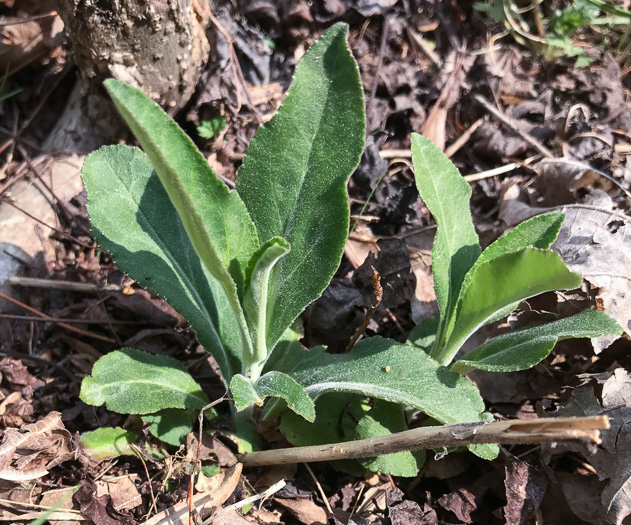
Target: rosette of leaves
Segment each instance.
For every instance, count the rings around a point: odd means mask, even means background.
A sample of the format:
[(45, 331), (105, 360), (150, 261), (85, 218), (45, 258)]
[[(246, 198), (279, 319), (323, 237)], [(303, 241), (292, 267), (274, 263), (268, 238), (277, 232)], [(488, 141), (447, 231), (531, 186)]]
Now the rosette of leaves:
[[(347, 181), (358, 163), (364, 145), (365, 121), (363, 98), (358, 69), (346, 42), (347, 27), (341, 23), (328, 30), (309, 50), (297, 66), (293, 82), (279, 111), (253, 138), (232, 192), (215, 174), (189, 138), (157, 105), (136, 89), (116, 80), (105, 81), (107, 90), (144, 150), (120, 145), (102, 148), (87, 158), (83, 170), (93, 234), (100, 246), (111, 253), (116, 264), (139, 284), (166, 299), (192, 326), (200, 343), (216, 359), (226, 386), (230, 389), (238, 428), (251, 417), (253, 406), (265, 404), (263, 418), (290, 412), (301, 425), (318, 425), (317, 413), (327, 402), (327, 394), (346, 394), (381, 400), (356, 427), (356, 436), (375, 435), (406, 426), (405, 415), (410, 409), (424, 412), (439, 424), (491, 420), (478, 391), (466, 378), (445, 366), (473, 330), (531, 295), (552, 289), (577, 287), (581, 279), (568, 271), (558, 257), (548, 250), (563, 217), (534, 220), (481, 255), (468, 208), (470, 189), (437, 149), (416, 135), (412, 140), (418, 187), (439, 225), (434, 251), (434, 267), (441, 317), (431, 356), (414, 345), (375, 337), (360, 342), (350, 354), (330, 355), (321, 347), (305, 351), (290, 328), (295, 319), (327, 286), (340, 263), (349, 228)], [(207, 399), (183, 366), (173, 359), (127, 348), (107, 354), (96, 363), (91, 377), (85, 378), (80, 395), (84, 401), (123, 413), (140, 414), (155, 435), (171, 443), (180, 443)], [(488, 293), (489, 271), (510, 270), (495, 293)], [(491, 460), (498, 452), (494, 445), (478, 445), (473, 452)], [(422, 458), (416, 453), (405, 465), (405, 475), (412, 475)], [(285, 419), (283, 428), (289, 437), (301, 435)], [(594, 312), (600, 328), (599, 335), (611, 322)], [(384, 462), (377, 462), (368, 467), (398, 473)], [(548, 346), (551, 335), (541, 335)]]

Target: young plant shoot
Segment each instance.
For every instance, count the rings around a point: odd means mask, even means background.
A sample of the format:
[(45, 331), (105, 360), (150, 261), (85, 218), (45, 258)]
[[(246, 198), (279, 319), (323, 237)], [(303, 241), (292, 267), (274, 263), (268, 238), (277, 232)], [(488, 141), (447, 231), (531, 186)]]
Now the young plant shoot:
[[(104, 86), (141, 145), (142, 149), (120, 145), (101, 148), (86, 159), (83, 170), (93, 234), (100, 246), (111, 253), (117, 266), (144, 287), (167, 300), (192, 326), (200, 343), (216, 360), (231, 396), (238, 429), (251, 418), (253, 405), (264, 405), (263, 419), (282, 415), (281, 428), (292, 443), (302, 444), (309, 439), (345, 440), (405, 430), (410, 411), (423, 412), (438, 424), (492, 420), (477, 389), (462, 375), (474, 368), (495, 371), (513, 371), (531, 367), (546, 357), (558, 339), (620, 333), (620, 327), (604, 313), (596, 310), (496, 337), (452, 364), (463, 343), (481, 326), (509, 314), (523, 300), (546, 291), (579, 287), (581, 280), (549, 249), (565, 217), (560, 212), (542, 215), (525, 222), (481, 252), (469, 210), (470, 188), (450, 162), (429, 140), (413, 134), (412, 152), (418, 190), (439, 226), (433, 247), (433, 270), (440, 317), (419, 325), (405, 345), (379, 336), (362, 340), (348, 354), (330, 355), (322, 346), (304, 351), (290, 325), (324, 291), (338, 268), (349, 230), (348, 179), (357, 166), (364, 146), (365, 120), (363, 94), (358, 69), (346, 42), (347, 27), (339, 23), (328, 30), (308, 51), (297, 66), (293, 82), (278, 113), (253, 137), (232, 192), (214, 173), (203, 156), (175, 122), (143, 93), (117, 80), (107, 80)], [(121, 413), (140, 414), (154, 435), (170, 444), (181, 444), (200, 410), (210, 400), (177, 360), (124, 347), (101, 358), (82, 385), (82, 400)], [(422, 453), (400, 453), (362, 462), (366, 468), (393, 474), (413, 476), (424, 459)], [(496, 445), (476, 445), (471, 451), (489, 460), (498, 455)], [(326, 428), (335, 419), (337, 432), (313, 432), (314, 425)], [(355, 414), (339, 433), (340, 414)]]

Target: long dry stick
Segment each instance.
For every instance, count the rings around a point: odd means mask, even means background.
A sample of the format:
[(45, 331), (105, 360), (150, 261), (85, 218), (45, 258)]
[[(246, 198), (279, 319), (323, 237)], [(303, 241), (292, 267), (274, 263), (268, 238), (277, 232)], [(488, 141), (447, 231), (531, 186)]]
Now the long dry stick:
[(0, 298), (4, 299), (46, 320), (66, 329), (80, 334), (86, 336), (107, 342), (114, 343), (115, 340), (105, 336), (77, 328), (66, 323), (56, 321), (51, 317), (33, 308), (18, 300), (3, 293), (0, 293)]
[(577, 418), (553, 418), (466, 423), (432, 427), (422, 427), (389, 435), (354, 441), (316, 446), (310, 446), (255, 452), (240, 455), (239, 459), (245, 467), (251, 467), (276, 464), (329, 461), (343, 459), (353, 459), (410, 450), (415, 450), (488, 443), (509, 444), (539, 443), (570, 440), (586, 440), (596, 444), (600, 443), (600, 429), (609, 429), (609, 420), (607, 416), (592, 416)]

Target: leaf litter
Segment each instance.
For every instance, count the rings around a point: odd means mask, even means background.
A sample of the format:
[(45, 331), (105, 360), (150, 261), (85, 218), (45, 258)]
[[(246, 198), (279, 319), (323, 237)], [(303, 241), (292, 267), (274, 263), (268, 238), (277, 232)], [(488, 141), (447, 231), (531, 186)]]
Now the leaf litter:
[[(453, 158), (464, 174), (482, 171), (510, 160), (526, 161), (532, 149), (520, 135), (498, 123), (473, 101), (473, 94), (489, 95), (489, 87), (519, 131), (529, 133), (549, 149), (562, 142), (563, 155), (614, 175), (628, 185), (626, 158), (607, 145), (620, 141), (619, 130), (629, 130), (629, 115), (619, 58), (609, 54), (588, 69), (576, 68), (566, 59), (550, 66), (507, 38), (490, 44), (478, 31), (483, 25), (479, 14), (451, 5), (382, 2), (318, 1), (312, 5), (300, 0), (285, 6), (263, 1), (241, 6), (243, 18), (224, 16), (222, 20), (236, 39), (242, 67), (252, 89), (270, 87), (257, 110), (264, 114), (274, 112), (289, 81), (292, 65), (323, 27), (350, 8), (351, 36), (367, 93), (370, 131), (376, 137), (368, 159), (351, 181), (352, 213), (357, 215), (383, 172), (388, 171), (363, 214), (374, 218), (362, 232), (376, 245), (381, 238), (403, 237), (414, 256), (415, 291), (401, 245), (376, 257), (391, 258), (391, 273), (397, 280), (392, 316), (375, 317), (368, 331), (403, 338), (415, 323), (432, 315), (431, 282), (417, 268), (430, 269), (427, 247), (433, 231), (414, 190), (405, 155), (382, 161), (379, 151), (407, 149), (410, 132), (421, 130), (447, 83), (459, 37), (476, 56), (454, 88), (461, 96), (434, 126), (451, 143), (474, 121), (483, 117), (483, 124)], [(609, 509), (609, 523), (621, 522), (628, 511), (628, 478), (622, 462), (629, 440), (621, 423), (617, 440), (609, 437), (594, 457), (584, 450), (584, 468), (559, 446), (549, 458), (521, 446), (506, 449), (508, 459), (490, 465), (453, 452), (440, 461), (431, 460), (424, 477), (410, 483), (392, 480), (402, 491), (371, 488), (359, 495), (364, 481), (320, 468), (315, 469), (326, 494), (346, 511), (337, 523), (424, 523), (519, 522), (537, 512), (553, 516), (552, 506), (563, 512), (561, 519), (605, 523), (603, 508)], [(594, 271), (592, 293), (553, 297), (533, 303), (537, 314), (557, 314), (574, 303), (589, 304), (590, 298), (615, 316), (628, 333), (628, 284), (615, 279), (629, 275), (625, 249), (628, 218), (615, 218), (629, 208), (615, 184), (608, 184), (599, 176), (577, 181), (559, 168), (534, 181), (528, 168), (507, 176), (526, 188), (530, 208), (566, 206), (568, 231), (558, 251), (574, 259), (581, 272)], [(78, 381), (88, 370), (92, 352), (105, 353), (113, 346), (84, 339), (72, 344), (61, 328), (47, 323), (29, 330), (25, 322), (2, 320), (3, 338), (14, 362), (2, 369), (0, 415), (6, 428), (25, 428), (57, 409), (70, 433), (105, 426), (130, 426), (144, 439), (142, 425), (101, 409), (95, 412), (77, 403)], [(628, 341), (618, 341), (609, 347), (602, 341), (597, 357), (582, 343), (560, 344), (551, 358), (531, 371), (495, 376), (474, 375), (491, 410), (498, 416), (534, 417), (552, 411), (559, 405), (564, 385), (575, 384), (578, 373), (583, 384), (568, 391), (571, 401), (557, 412), (567, 415), (607, 410), (615, 423), (628, 415)], [(80, 316), (95, 327), (163, 354), (174, 355), (200, 371), (207, 392), (218, 389), (206, 356), (195, 348), (191, 334), (174, 314), (143, 293), (79, 297), (48, 291), (29, 294), (31, 304), (59, 317)], [(257, 125), (251, 110), (235, 111), (235, 89), (242, 89), (231, 74), (223, 39), (219, 35), (219, 57), (207, 70), (199, 96), (186, 117), (191, 122), (220, 114), (229, 117), (226, 132), (208, 155), (233, 180), (240, 158)], [(353, 264), (344, 261), (318, 321), (311, 312), (307, 325), (308, 339), (343, 348), (371, 299), (361, 277), (364, 255)], [(518, 199), (500, 201), (500, 178), (482, 180), (474, 186), (473, 214), (482, 239), (498, 237), (518, 209)], [(64, 239), (59, 242), (54, 278), (120, 282), (121, 276), (105, 254), (99, 258)], [(136, 471), (143, 504), (132, 510), (135, 521), (146, 515), (151, 502), (141, 461), (123, 457), (112, 472)], [(56, 466), (44, 480), (75, 485), (83, 472), (95, 474), (99, 467), (69, 461)], [(304, 487), (291, 495), (295, 505), (325, 507), (311, 480), (299, 468), (294, 477)], [(130, 514), (112, 512), (115, 497), (104, 497), (89, 511), (97, 523), (128, 522)], [(231, 463), (227, 428), (206, 455), (204, 462)], [(180, 468), (172, 496), (163, 491), (158, 502), (162, 509), (185, 497), (187, 476)], [(307, 522), (271, 500), (263, 508), (281, 523)], [(167, 470), (167, 462), (145, 460), (152, 478)], [(72, 383), (45, 360), (61, 363), (78, 378)], [(552, 470), (561, 487), (541, 482), (541, 468)], [(49, 464), (41, 453), (23, 463), (27, 467)], [(593, 211), (594, 201), (575, 206), (586, 195), (603, 199)], [(423, 306), (409, 309), (410, 289)], [(386, 44), (381, 46), (385, 15), (389, 20)], [(28, 361), (32, 347), (44, 361)], [(550, 503), (552, 496), (567, 500), (567, 505)], [(360, 511), (348, 516), (356, 499)], [(277, 47), (270, 54), (268, 36)], [(455, 457), (469, 458), (455, 467)], [(256, 483), (259, 472), (246, 473)], [(378, 504), (361, 506), (374, 497)], [(513, 454), (526, 460), (522, 463), (509, 457)]]

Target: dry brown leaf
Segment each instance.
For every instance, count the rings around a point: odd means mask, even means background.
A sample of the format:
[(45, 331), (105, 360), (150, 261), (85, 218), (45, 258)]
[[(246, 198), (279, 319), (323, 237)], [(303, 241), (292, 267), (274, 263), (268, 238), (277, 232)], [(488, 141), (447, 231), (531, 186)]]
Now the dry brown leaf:
[[(239, 483), (242, 470), (242, 463), (237, 463), (217, 476), (221, 481), (220, 485), (211, 493), (204, 493), (196, 494), (193, 498), (193, 506), (203, 520), (205, 519), (230, 497)], [(170, 508), (152, 517), (145, 525), (161, 525), (188, 524), (188, 501), (183, 501)]]
[(36, 423), (24, 425), (18, 430), (13, 428), (6, 430), (0, 447), (0, 479), (12, 481), (23, 481), (36, 479), (47, 474), (49, 468), (71, 459), (76, 459), (78, 452), (76, 445), (72, 443), (71, 434), (65, 429), (59, 412), (52, 412), (47, 416)]
[(131, 474), (111, 479), (96, 481), (96, 496), (109, 495), (116, 510), (130, 510), (135, 508), (142, 503), (142, 498), (132, 478), (138, 476)]
[(240, 511), (232, 509), (226, 508), (219, 508), (213, 517), (212, 524), (215, 525), (251, 525), (251, 522), (245, 519)]
[(316, 524), (326, 525), (327, 521), (327, 514), (325, 510), (309, 499), (296, 499), (274, 498), (276, 502), (285, 508), (298, 520), (306, 525), (318, 525)]
[[(557, 411), (559, 416), (587, 416), (605, 413), (609, 417), (611, 429), (601, 431), (602, 443), (595, 455), (586, 458), (597, 471), (600, 480), (609, 479), (609, 482), (601, 494), (601, 501), (607, 515), (608, 523), (620, 525), (627, 516), (631, 515), (631, 376), (625, 369), (619, 368), (611, 373), (583, 377), (586, 384), (573, 389), (571, 401)], [(599, 400), (594, 391), (594, 386), (602, 388)]]
[(258, 523), (262, 525), (279, 525), (282, 523), (281, 518), (281, 514), (278, 510), (273, 512), (262, 509), (257, 510), (255, 509), (250, 512), (247, 516), (254, 519)]
[[(69, 510), (73, 508), (72, 495), (76, 487), (67, 487), (67, 488), (52, 490), (45, 492), (38, 504), (45, 509), (60, 505), (57, 509), (58, 511)], [(50, 525), (80, 525), (81, 522), (76, 519), (72, 520), (65, 520), (53, 521), (49, 518)], [(79, 518), (81, 516), (76, 514), (75, 518)]]

